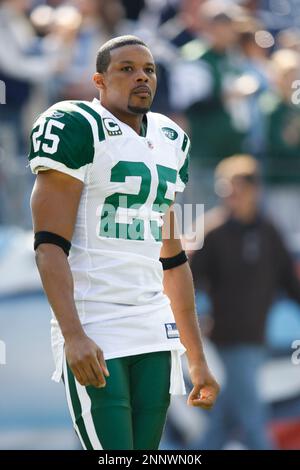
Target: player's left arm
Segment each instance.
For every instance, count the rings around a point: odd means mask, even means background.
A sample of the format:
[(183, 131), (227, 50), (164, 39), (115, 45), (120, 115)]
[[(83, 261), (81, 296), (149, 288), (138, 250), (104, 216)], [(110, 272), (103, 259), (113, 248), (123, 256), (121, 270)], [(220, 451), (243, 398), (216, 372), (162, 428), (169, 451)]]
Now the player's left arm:
[[(219, 386), (209, 369), (207, 365), (203, 349), (200, 330), (197, 319), (195, 304), (194, 290), (192, 276), (188, 261), (178, 266), (170, 269), (164, 270), (164, 277), (163, 282), (165, 294), (169, 297), (172, 309), (180, 336), (181, 341), (185, 347), (188, 360), (190, 377), (193, 385), (193, 388), (189, 395), (187, 403), (192, 406), (198, 406), (206, 409), (210, 409), (216, 400), (219, 390)], [(167, 258), (175, 256), (183, 250), (177, 231), (175, 214), (172, 205), (165, 217), (165, 222), (163, 226), (163, 244), (161, 252), (161, 258)]]

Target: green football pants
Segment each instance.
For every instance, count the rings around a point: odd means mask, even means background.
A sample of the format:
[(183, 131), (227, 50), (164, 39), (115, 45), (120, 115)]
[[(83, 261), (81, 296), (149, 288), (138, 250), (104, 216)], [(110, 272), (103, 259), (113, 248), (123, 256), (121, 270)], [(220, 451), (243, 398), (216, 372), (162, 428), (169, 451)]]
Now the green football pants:
[(90, 386), (85, 387), (79, 384), (64, 358), (63, 374), (68, 404), (74, 427), (84, 449), (107, 450), (154, 450), (158, 449), (170, 400), (169, 388), (170, 382), (171, 354), (169, 350), (107, 360), (106, 361), (110, 376), (106, 378), (106, 385), (103, 389)]

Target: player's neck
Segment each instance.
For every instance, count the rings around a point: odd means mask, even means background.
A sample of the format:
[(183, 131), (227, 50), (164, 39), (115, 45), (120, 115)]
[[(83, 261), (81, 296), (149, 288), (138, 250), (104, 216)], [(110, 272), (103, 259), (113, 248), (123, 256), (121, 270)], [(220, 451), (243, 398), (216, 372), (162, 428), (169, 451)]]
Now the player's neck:
[(126, 124), (130, 127), (138, 134), (140, 134), (141, 127), (144, 114), (132, 114), (118, 110), (111, 106), (103, 103), (101, 103), (103, 107), (104, 107), (112, 114), (118, 119)]
[(142, 122), (143, 118), (143, 114), (139, 115), (129, 115), (127, 114), (125, 115), (121, 113), (118, 115), (114, 113), (114, 114), (118, 119), (126, 124), (130, 127), (138, 134), (140, 134), (141, 130)]

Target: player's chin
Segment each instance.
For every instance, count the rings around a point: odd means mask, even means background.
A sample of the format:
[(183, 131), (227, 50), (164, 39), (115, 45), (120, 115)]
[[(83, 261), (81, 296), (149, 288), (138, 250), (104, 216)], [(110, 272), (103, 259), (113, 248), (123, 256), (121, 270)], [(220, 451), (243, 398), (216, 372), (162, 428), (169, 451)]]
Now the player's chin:
[(137, 103), (136, 101), (135, 103), (131, 102), (128, 105), (128, 107), (129, 111), (135, 114), (143, 114), (147, 113), (150, 109), (152, 102), (153, 101), (146, 99), (148, 100), (144, 100), (144, 102)]

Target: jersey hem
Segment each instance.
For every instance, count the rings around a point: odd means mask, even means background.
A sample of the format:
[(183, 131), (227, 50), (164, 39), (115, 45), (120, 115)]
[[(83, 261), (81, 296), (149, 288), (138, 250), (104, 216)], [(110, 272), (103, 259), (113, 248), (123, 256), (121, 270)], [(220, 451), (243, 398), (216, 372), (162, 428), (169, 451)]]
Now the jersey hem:
[(165, 351), (179, 350), (182, 351), (182, 355), (186, 351), (185, 347), (182, 345), (174, 345), (174, 347), (169, 343), (161, 343), (151, 347), (137, 348), (116, 353), (104, 354), (104, 357), (106, 360), (119, 358), (128, 356), (132, 356), (142, 354), (154, 352)]

